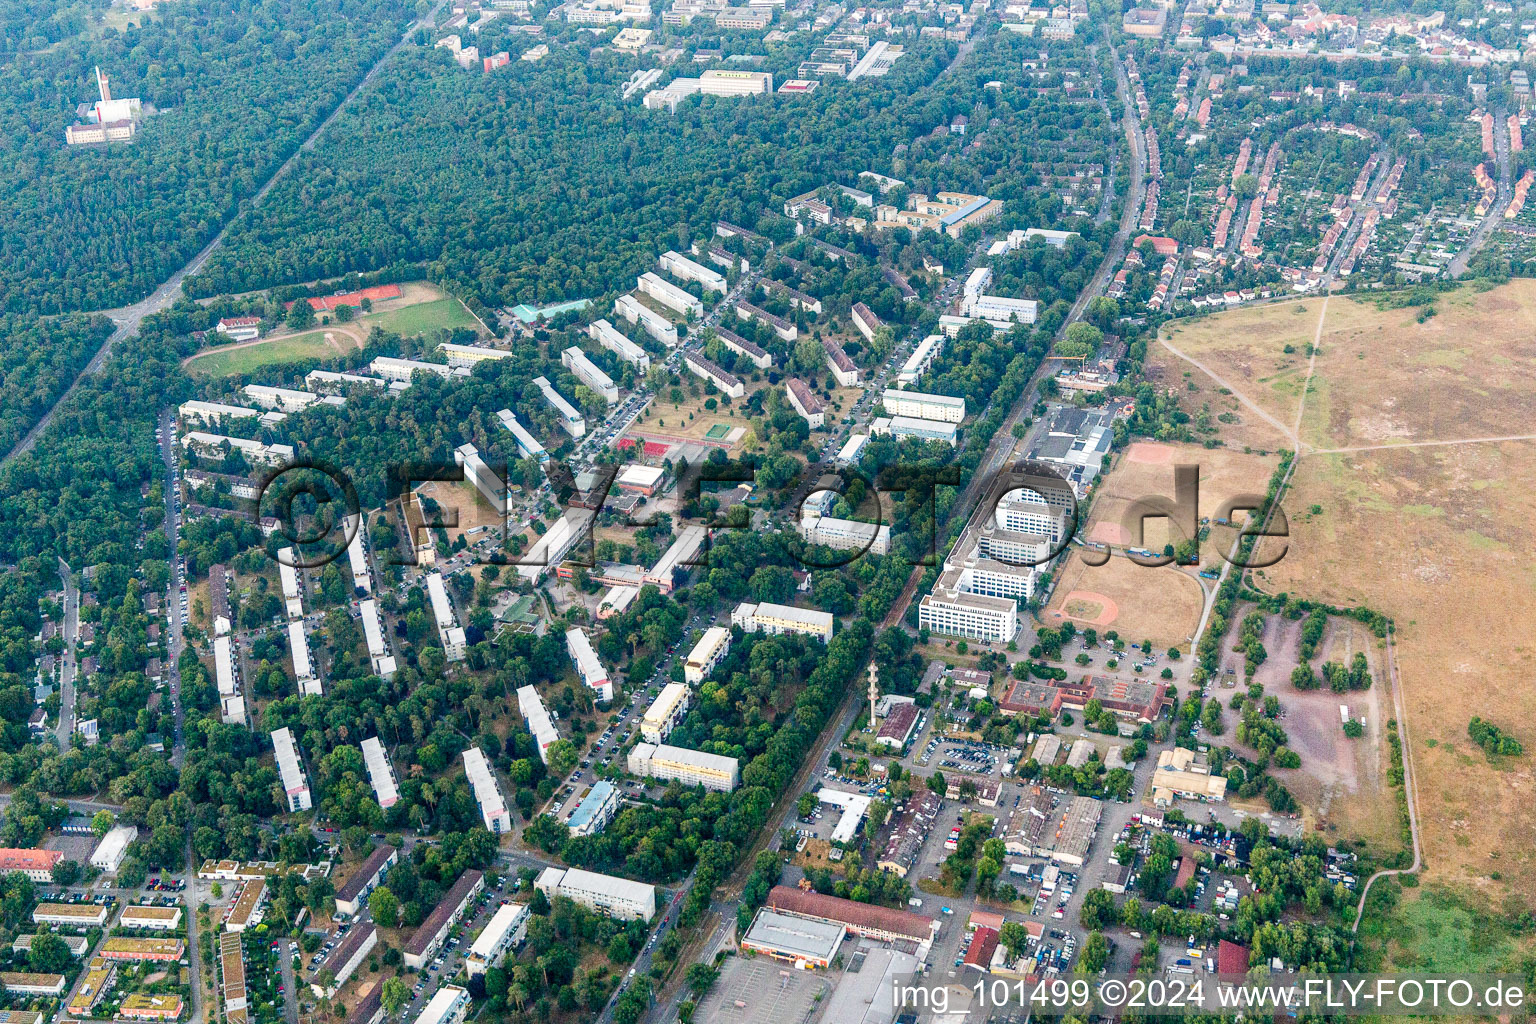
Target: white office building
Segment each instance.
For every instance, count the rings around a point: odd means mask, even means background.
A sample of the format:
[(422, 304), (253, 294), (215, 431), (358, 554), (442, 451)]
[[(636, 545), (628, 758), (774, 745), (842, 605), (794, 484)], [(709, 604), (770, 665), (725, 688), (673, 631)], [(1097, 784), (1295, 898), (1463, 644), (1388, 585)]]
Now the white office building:
[(568, 654), (584, 684), (593, 691), (596, 700), (606, 702), (613, 699), (613, 688), (607, 672), (596, 654), (585, 631), (578, 627), (573, 627), (566, 632), (565, 636)]
[(541, 464), (548, 461), (548, 453), (544, 447), (531, 432), (527, 430), (509, 409), (498, 410), (497, 416), (504, 428), (512, 434), (519, 453), (524, 458), (534, 459)]
[(653, 299), (662, 305), (684, 316), (703, 316), (703, 303), (685, 290), (667, 281), (652, 271), (648, 271), (637, 278), (637, 290)]
[(631, 750), (627, 759), (627, 769), (633, 775), (668, 781), (677, 781), (686, 786), (700, 785), (707, 789), (724, 792), (732, 792), (739, 783), (739, 764), (736, 758), (708, 753), (671, 745), (639, 742)]
[(1038, 311), (1038, 301), (1030, 299), (1018, 299), (989, 295), (980, 295), (962, 307), (962, 315), (973, 319), (977, 318), (1008, 323), (1034, 324)]
[(362, 742), (361, 747), (368, 776), (380, 807), (387, 810), (399, 801), (399, 792), (393, 768), (383, 744), (378, 737), (369, 737)]
[(890, 530), (888, 525), (863, 522), (810, 513), (802, 515), (798, 528), (801, 537), (808, 543), (833, 549), (858, 551), (878, 555), (888, 554), (890, 547)]
[(772, 603), (753, 603), (743, 602), (733, 611), (731, 622), (745, 631), (765, 632), (774, 635), (786, 633), (800, 633), (817, 637), (829, 643), (833, 635), (834, 617), (829, 613)]
[(138, 838), (138, 827), (131, 825), (117, 825), (108, 831), (90, 857), (90, 864), (107, 874), (115, 874), (125, 858), (128, 846)]
[(621, 316), (630, 323), (639, 324), (653, 339), (670, 348), (678, 344), (678, 335), (675, 326), (665, 317), (649, 308), (629, 294), (619, 295), (615, 303), (615, 313)]
[(500, 966), (508, 952), (518, 947), (525, 937), (529, 913), (528, 904), (506, 903), (499, 907), (471, 945), (465, 960), (465, 968), (470, 977), (483, 974), (488, 970)]
[(457, 625), (451, 603), (447, 594), (443, 577), (440, 572), (434, 571), (427, 575), (427, 591), (446, 659), (451, 662), (462, 660), (465, 656), (467, 646), (464, 628)]
[(965, 399), (961, 398), (895, 389), (886, 389), (882, 396), (882, 403), (887, 413), (893, 417), (906, 417), (958, 424), (964, 420), (966, 413)]
[(655, 744), (663, 743), (673, 730), (685, 717), (690, 704), (691, 692), (687, 684), (672, 682), (666, 685), (644, 714), (640, 727), (641, 735), (645, 741)]
[(681, 280), (698, 282), (706, 291), (727, 292), (727, 283), (725, 277), (714, 271), (675, 251), (670, 250), (660, 256), (658, 262), (661, 269)]
[(589, 326), (589, 334), (605, 349), (614, 353), (627, 362), (635, 366), (641, 374), (647, 373), (650, 365), (650, 357), (642, 347), (617, 330), (607, 319), (599, 319)]
[(466, 775), (481, 812), (485, 827), (496, 836), (511, 831), (511, 819), (504, 799), (491, 767), (482, 750), (477, 746), (466, 749), (463, 754)]
[(574, 438), (578, 439), (585, 435), (586, 429), (584, 417), (554, 387), (545, 376), (534, 377), (533, 382), (540, 390), (546, 401), (556, 413), (559, 422), (562, 428)]
[(960, 591), (957, 579), (951, 580), (947, 574), (940, 579), (933, 592), (923, 597), (919, 607), (919, 625), (935, 633), (1006, 644), (1018, 635), (1017, 600)]
[(519, 709), (536, 744), (541, 760), (548, 764), (548, 748), (558, 741), (559, 737), (550, 714), (537, 691), (531, 684), (518, 687), (517, 694)]
[(656, 910), (655, 886), (576, 868), (568, 869), (552, 867), (543, 870), (536, 880), (535, 887), (551, 900), (560, 895), (597, 912), (620, 919), (650, 921)]
[(299, 751), (289, 728), (284, 727), (272, 732), (272, 737), (278, 770), (285, 790), (289, 811), (296, 812), (311, 809), (313, 805), (311, 793), (301, 761)]
[(610, 377), (578, 348), (572, 345), (562, 352), (562, 363), (586, 386), (600, 396), (610, 405), (618, 403), (619, 397), (619, 390)]
[(692, 686), (700, 685), (728, 653), (731, 643), (731, 632), (727, 627), (713, 626), (706, 630), (687, 658), (684, 670), (686, 683)]

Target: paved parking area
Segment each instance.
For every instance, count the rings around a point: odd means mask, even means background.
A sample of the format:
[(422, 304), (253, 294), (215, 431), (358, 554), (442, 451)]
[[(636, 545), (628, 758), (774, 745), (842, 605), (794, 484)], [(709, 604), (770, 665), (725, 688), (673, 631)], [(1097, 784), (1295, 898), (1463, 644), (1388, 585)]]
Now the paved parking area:
[(694, 1019), (712, 1024), (806, 1024), (831, 987), (830, 982), (817, 972), (795, 970), (792, 966), (766, 958), (749, 959), (737, 956), (728, 958), (719, 978), (698, 1006)]

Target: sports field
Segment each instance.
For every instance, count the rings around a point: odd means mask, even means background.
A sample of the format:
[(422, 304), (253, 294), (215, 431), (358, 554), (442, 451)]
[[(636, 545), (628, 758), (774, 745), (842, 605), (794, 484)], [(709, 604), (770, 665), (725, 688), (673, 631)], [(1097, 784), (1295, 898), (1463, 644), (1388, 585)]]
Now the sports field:
[[(1532, 755), (1491, 761), (1467, 739), (1467, 722), (1475, 714), (1491, 721), (1536, 752), (1536, 730), (1530, 712), (1536, 693), (1536, 574), (1531, 567), (1536, 551), (1536, 498), (1529, 484), (1536, 471), (1536, 281), (1515, 281), (1481, 293), (1469, 287), (1434, 297), (1432, 307), (1390, 308), (1341, 296), (1304, 302), (1306, 314), (1290, 314), (1290, 303), (1212, 317), (1171, 340), (1235, 387), (1238, 397), (1290, 427), (1301, 452), (1284, 505), (1291, 523), (1286, 556), (1252, 578), (1264, 590), (1309, 596), (1340, 605), (1364, 604), (1393, 618), (1428, 880), (1478, 888), (1491, 898), (1510, 888), (1528, 898), (1536, 894)], [(1274, 344), (1297, 333), (1291, 318), (1313, 330), (1320, 343), (1309, 387), (1274, 387), (1280, 359)], [(1266, 316), (1282, 320), (1282, 328), (1252, 327)]]

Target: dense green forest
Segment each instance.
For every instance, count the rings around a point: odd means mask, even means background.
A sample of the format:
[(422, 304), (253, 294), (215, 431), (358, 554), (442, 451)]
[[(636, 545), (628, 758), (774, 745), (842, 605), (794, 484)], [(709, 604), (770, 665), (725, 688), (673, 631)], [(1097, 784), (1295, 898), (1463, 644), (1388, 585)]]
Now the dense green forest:
[[(150, 292), (216, 234), (222, 222), (256, 191), (398, 37), (408, 19), (405, 5), (395, 0), (241, 0), (212, 6), (199, 0), (173, 0), (158, 7), (154, 21), (119, 32), (109, 27), (36, 56), (23, 55), (0, 64), (0, 141), (7, 157), (0, 169), (0, 294), (7, 311), (55, 312), (106, 308), (135, 301)], [(98, 64), (110, 77), (114, 97), (140, 97), (148, 114), (135, 141), (106, 147), (65, 147), (64, 128), (75, 120), (75, 106), (97, 98), (91, 69)]]
[[(413, 52), (392, 65), (364, 100), (348, 108), (292, 177), (279, 184), (257, 215), (239, 226), (191, 287), (198, 295), (268, 286), (406, 262), (426, 262), (432, 277), (490, 305), (596, 296), (631, 284), (632, 275), (659, 252), (710, 234), (717, 217), (787, 240), (789, 228), (778, 213), (783, 198), (874, 168), (904, 177), (913, 192), (980, 189), (1019, 160), (1015, 143), (1030, 135), (1041, 150), (1070, 135), (1074, 145), (1103, 148), (1105, 122), (1096, 104), (1069, 104), (1022, 89), (988, 90), (985, 82), (1015, 75), (1026, 43), (1006, 33), (984, 40), (967, 61), (942, 78), (954, 45), (924, 40), (885, 77), (827, 88), (806, 100), (766, 97), (692, 100), (673, 115), (618, 101), (618, 89), (633, 70), (633, 59), (606, 51), (557, 50), (542, 61), (490, 76), (466, 75), (444, 52)], [(1009, 213), (1021, 220), (1052, 219), (1061, 202), (1015, 189)], [(970, 140), (939, 130), (960, 112), (999, 126), (993, 133)]]
[(0, 6), (0, 56), (10, 56), (18, 51), (39, 50), (79, 34), (109, 6), (107, 0), (86, 0), (74, 3), (61, 3), (56, 0), (5, 0)]
[(0, 315), (0, 453), (9, 451), (67, 388), (74, 378), (114, 329), (107, 318), (77, 315), (56, 319), (41, 319), (18, 315)]

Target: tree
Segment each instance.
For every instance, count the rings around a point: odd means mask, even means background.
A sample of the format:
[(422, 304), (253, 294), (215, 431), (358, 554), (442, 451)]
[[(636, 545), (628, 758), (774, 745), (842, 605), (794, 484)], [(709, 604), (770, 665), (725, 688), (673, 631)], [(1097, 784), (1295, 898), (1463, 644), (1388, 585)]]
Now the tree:
[(1115, 906), (1113, 896), (1108, 890), (1097, 888), (1086, 893), (1080, 913), (1080, 920), (1084, 927), (1094, 931), (1117, 921), (1120, 916)]
[(1093, 974), (1102, 971), (1107, 964), (1109, 953), (1108, 943), (1102, 932), (1096, 930), (1091, 932), (1085, 941), (1078, 965), (1079, 972), (1085, 974)]
[(947, 790), (947, 785), (944, 777), (942, 773), (936, 771), (928, 778), (927, 785), (929, 789), (940, 796), (944, 796)]
[(806, 793), (801, 796), (797, 802), (797, 814), (802, 818), (808, 818), (815, 811), (818, 802), (816, 796), (811, 793)]
[(53, 883), (64, 886), (74, 885), (78, 880), (81, 873), (81, 866), (78, 861), (67, 859), (61, 859), (54, 864), (51, 873)]
[(1016, 960), (1024, 954), (1028, 948), (1029, 938), (1028, 933), (1022, 924), (1016, 921), (1006, 921), (999, 931), (999, 941), (1008, 952), (1010, 960)]
[(316, 321), (314, 309), (306, 299), (300, 299), (295, 301), (288, 311), (285, 321), (288, 327), (296, 331), (304, 330), (314, 325)]
[(368, 904), (370, 912), (375, 922), (382, 927), (394, 927), (398, 921), (399, 917), (400, 901), (387, 886), (379, 886), (368, 896)]
[(411, 993), (409, 984), (405, 979), (399, 976), (393, 976), (384, 980), (381, 991), (381, 1002), (388, 1014), (392, 1016), (398, 1013), (404, 1006), (409, 999)]
[(115, 819), (111, 811), (103, 809), (97, 812), (92, 819), (91, 830), (98, 839), (103, 838), (114, 827)]
[(48, 932), (41, 932), (34, 937), (27, 957), (28, 965), (33, 972), (51, 974), (63, 974), (69, 966), (72, 958), (68, 945), (61, 937)]

